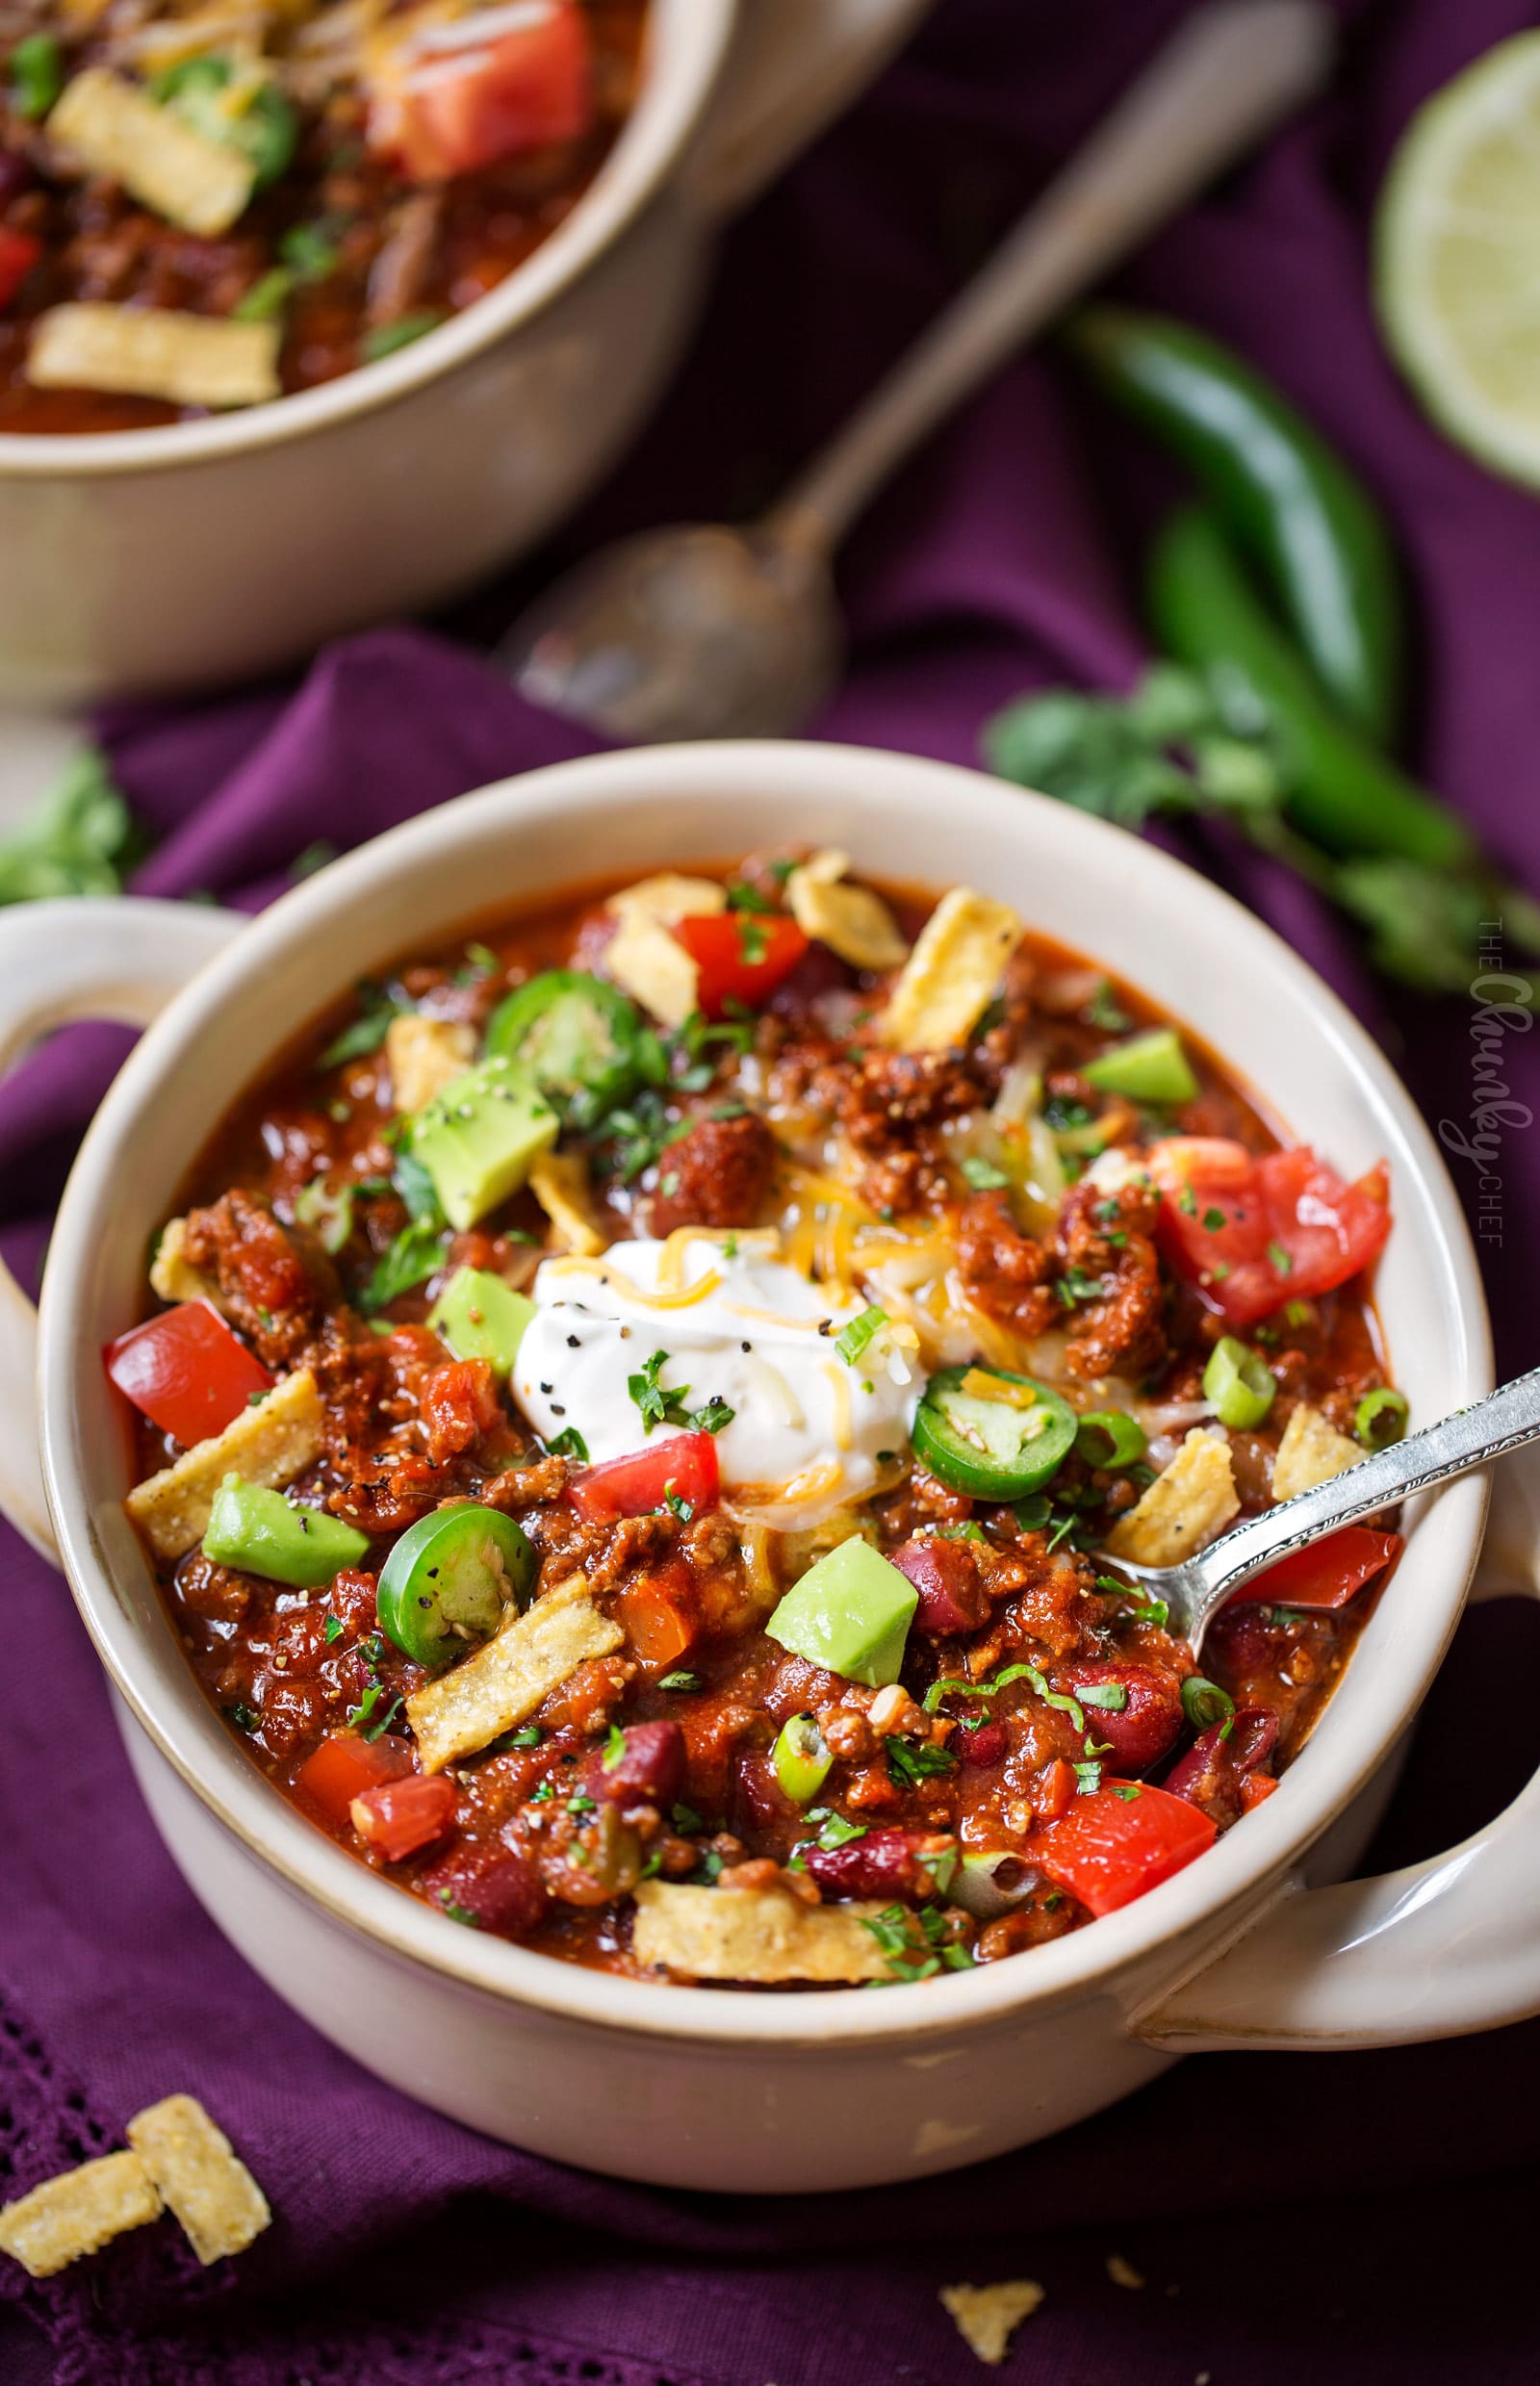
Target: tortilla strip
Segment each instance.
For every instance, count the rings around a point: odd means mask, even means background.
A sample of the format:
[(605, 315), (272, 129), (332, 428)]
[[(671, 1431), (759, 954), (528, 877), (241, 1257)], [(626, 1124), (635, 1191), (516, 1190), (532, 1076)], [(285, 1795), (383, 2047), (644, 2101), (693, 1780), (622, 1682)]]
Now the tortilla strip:
[(1357, 1443), (1337, 1432), (1320, 1411), (1302, 1402), (1292, 1411), (1274, 1460), (1271, 1488), (1274, 1502), (1281, 1502), (1334, 1476), (1362, 1460), (1367, 1453)]
[(215, 141), (150, 97), (141, 87), (100, 67), (90, 66), (71, 77), (46, 121), (46, 135), (93, 173), (120, 184), (137, 199), (165, 219), (203, 238), (225, 232), (243, 213), (252, 194), (257, 170), (254, 162), (237, 143)]
[(26, 378), (36, 387), (73, 387), (160, 398), (171, 403), (218, 409), (266, 402), (282, 395), (277, 369), (279, 327), (273, 322), (244, 322), (174, 310), (84, 301), (63, 303), (37, 317), (26, 362)]
[(182, 2225), (200, 2262), (206, 2266), (222, 2257), (238, 2253), (268, 2226), (271, 2216), (264, 2194), (222, 2133), (195, 2098), (178, 2092), (142, 2111), (127, 2123), (125, 2134), (158, 2193)]
[(794, 1980), (826, 1983), (859, 1982), (890, 1978), (886, 1956), (863, 1923), (886, 1911), (879, 1901), (809, 1907), (781, 1888), (739, 1889), (672, 1884), (654, 1880), (638, 1883), (632, 1944), (637, 1961), (693, 1978), (772, 1984)]
[(1229, 1445), (1222, 1435), (1198, 1427), (1190, 1431), (1175, 1456), (1106, 1539), (1106, 1555), (1154, 1567), (1178, 1564), (1210, 1539), (1239, 1513), (1240, 1501), (1235, 1489)]
[(623, 1645), (622, 1626), (594, 1606), (584, 1578), (578, 1575), (556, 1586), (522, 1613), (513, 1608), (494, 1637), (448, 1672), (406, 1699), (405, 1709), (425, 1773), (436, 1773), (525, 1721), (583, 1661), (610, 1654)]
[(588, 1169), (580, 1154), (550, 1152), (541, 1155), (532, 1165), (527, 1182), (530, 1190), (551, 1222), (555, 1235), (552, 1248), (559, 1253), (595, 1256), (606, 1249), (608, 1238), (601, 1231), (592, 1214)]
[(158, 1555), (171, 1559), (186, 1553), (204, 1534), (215, 1497), (226, 1474), (237, 1473), (244, 1481), (280, 1489), (294, 1480), (320, 1456), (323, 1446), (323, 1408), (314, 1375), (306, 1369), (281, 1379), (259, 1404), (243, 1410), (221, 1433), (193, 1446), (173, 1464), (131, 1489), (124, 1505)]
[(185, 1216), (169, 1219), (161, 1235), (149, 1271), (150, 1287), (161, 1300), (174, 1304), (200, 1297), (218, 1305), (217, 1282), (191, 1264), (184, 1255), (188, 1230)]
[(446, 1086), (464, 1073), (474, 1060), (475, 1047), (474, 1033), (466, 1023), (403, 1014), (391, 1020), (385, 1036), (385, 1053), (391, 1078), (393, 1105), (397, 1112), (411, 1115), (426, 1106)]
[(17, 2259), (34, 2278), (47, 2277), (96, 2250), (120, 2234), (157, 2219), (163, 2202), (152, 2178), (137, 2152), (119, 2151), (89, 2162), (46, 2181), (0, 2210), (0, 2249)]
[(796, 923), (810, 939), (824, 943), (850, 966), (879, 971), (898, 967), (907, 958), (910, 949), (888, 906), (871, 888), (844, 884), (850, 857), (834, 849), (823, 849), (788, 875), (785, 890), (786, 902)]
[(1008, 959), (1021, 936), (1021, 923), (1012, 909), (966, 888), (955, 886), (944, 895), (925, 925), (894, 987), (879, 1026), (886, 1044), (910, 1052), (950, 1049), (963, 1043), (998, 987)]

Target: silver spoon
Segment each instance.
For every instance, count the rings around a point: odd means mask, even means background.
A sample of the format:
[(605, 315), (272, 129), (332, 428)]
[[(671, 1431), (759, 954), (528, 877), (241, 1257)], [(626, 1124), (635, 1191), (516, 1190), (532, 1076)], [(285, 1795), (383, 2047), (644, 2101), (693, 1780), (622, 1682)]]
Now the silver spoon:
[(1536, 1370), (1257, 1517), (1247, 1520), (1175, 1568), (1148, 1568), (1114, 1559), (1111, 1564), (1169, 1603), (1169, 1629), (1196, 1652), (1214, 1616), (1237, 1589), (1266, 1568), (1339, 1527), (1391, 1506), (1417, 1492), (1470, 1472), (1540, 1436), (1540, 1370)]
[(792, 733), (834, 687), (844, 650), (843, 626), (831, 577), (831, 558), (851, 524), (910, 451), (1073, 297), (1104, 274), (1324, 81), (1332, 58), (1333, 24), (1321, 0), (1227, 0), (1192, 15), (984, 267), (767, 516), (745, 526), (685, 524), (613, 544), (563, 577), (516, 622), (498, 653), (528, 700), (624, 742)]

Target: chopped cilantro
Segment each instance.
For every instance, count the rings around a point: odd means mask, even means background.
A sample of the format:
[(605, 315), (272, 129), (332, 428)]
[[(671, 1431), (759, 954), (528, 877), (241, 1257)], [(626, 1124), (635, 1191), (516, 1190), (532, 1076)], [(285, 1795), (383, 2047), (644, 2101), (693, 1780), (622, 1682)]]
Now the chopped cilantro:
[(611, 1724), (608, 1730), (602, 1760), (603, 1768), (606, 1771), (613, 1771), (624, 1759), (627, 1749), (627, 1736), (625, 1732), (618, 1724)]
[(582, 1434), (574, 1426), (567, 1426), (547, 1444), (550, 1453), (571, 1457), (582, 1464), (587, 1464), (589, 1457), (588, 1448)]
[(970, 1187), (977, 1191), (1002, 1190), (1009, 1188), (1011, 1180), (1007, 1172), (982, 1155), (970, 1154), (963, 1157), (960, 1163), (961, 1172)]
[(947, 1774), (956, 1769), (958, 1759), (943, 1748), (927, 1743), (911, 1742), (893, 1735), (886, 1735), (884, 1742), (890, 1778), (901, 1787), (914, 1787), (925, 1778)]
[(1202, 1215), (1201, 1223), (1205, 1231), (1215, 1233), (1221, 1231), (1227, 1222), (1226, 1212), (1216, 1206), (1210, 1206)]
[(660, 1690), (672, 1692), (693, 1692), (704, 1686), (701, 1675), (687, 1669), (679, 1669), (669, 1673), (659, 1680), (657, 1686)]
[(341, 1618), (333, 1613), (326, 1616), (324, 1627), (324, 1637), (327, 1644), (331, 1644), (344, 1635), (345, 1627)]
[(477, 1915), (455, 1901), (450, 1890), (447, 1886), (438, 1890), (438, 1898), (443, 1911), (449, 1918), (461, 1925), (472, 1928), (480, 1928), (480, 1921)]
[(1287, 1276), (1292, 1272), (1294, 1265), (1293, 1257), (1278, 1241), (1274, 1240), (1270, 1242), (1267, 1247), (1267, 1255), (1276, 1273), (1281, 1276)]

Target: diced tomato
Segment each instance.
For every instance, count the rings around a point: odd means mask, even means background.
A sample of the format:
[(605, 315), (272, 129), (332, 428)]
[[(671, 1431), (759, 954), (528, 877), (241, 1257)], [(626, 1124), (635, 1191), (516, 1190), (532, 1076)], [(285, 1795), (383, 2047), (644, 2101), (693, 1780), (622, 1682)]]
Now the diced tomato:
[(1171, 1138), (1151, 1147), (1148, 1164), (1163, 1191), (1159, 1237), (1169, 1261), (1229, 1322), (1244, 1325), (1260, 1320), (1293, 1297), (1307, 1298), (1335, 1289), (1369, 1265), (1381, 1249), (1391, 1228), (1386, 1174), (1382, 1165), (1352, 1185), (1345, 1184), (1306, 1145), (1256, 1157), (1225, 1139)]
[(468, 1450), (484, 1433), (498, 1424), (500, 1415), (491, 1365), (485, 1359), (472, 1359), (437, 1368), (424, 1379), (419, 1390), (419, 1403), (430, 1457), (438, 1464)]
[(370, 147), (396, 160), (413, 180), (438, 182), (529, 151), (578, 140), (589, 130), (594, 116), (593, 58), (585, 10), (575, 0), (512, 0), (512, 4), (477, 9), (443, 23), (406, 17), (404, 35), (385, 50), (371, 81)]
[(1279, 1561), (1250, 1582), (1236, 1596), (1237, 1603), (1261, 1602), (1302, 1608), (1332, 1609), (1342, 1606), (1393, 1561), (1402, 1547), (1401, 1535), (1352, 1525)]
[(665, 1671), (679, 1660), (698, 1637), (699, 1626), (691, 1576), (682, 1559), (676, 1556), (629, 1583), (613, 1601), (613, 1611), (626, 1632), (629, 1654), (651, 1672)]
[(458, 1800), (453, 1784), (441, 1775), (424, 1776), (413, 1774), (362, 1792), (350, 1801), (348, 1812), (357, 1833), (394, 1863), (446, 1834), (454, 1818)]
[(1061, 1819), (1043, 1825), (1023, 1844), (1022, 1855), (1066, 1889), (1095, 1916), (1120, 1909), (1181, 1869), (1212, 1845), (1218, 1834), (1214, 1822), (1185, 1800), (1146, 1784), (1108, 1782), (1095, 1791), (1076, 1796)]
[(105, 1348), (104, 1359), (109, 1377), (151, 1422), (187, 1448), (222, 1431), (255, 1397), (271, 1389), (274, 1379), (207, 1299), (186, 1301), (118, 1337)]
[(716, 1445), (709, 1432), (679, 1432), (658, 1438), (644, 1450), (588, 1468), (572, 1478), (567, 1487), (567, 1499), (586, 1521), (607, 1521), (617, 1517), (648, 1513), (662, 1506), (669, 1491), (696, 1509), (712, 1504), (719, 1494), (720, 1477)]
[(321, 1743), (299, 1767), (293, 1785), (333, 1824), (340, 1827), (348, 1823), (353, 1800), (414, 1772), (413, 1748), (403, 1739), (387, 1735), (372, 1742), (355, 1733), (335, 1733)]
[(0, 225), (0, 308), (8, 305), (42, 253), (41, 244), (37, 238)]
[(707, 1019), (721, 1020), (731, 1001), (754, 1010), (759, 1008), (808, 950), (808, 938), (793, 918), (780, 913), (724, 912), (713, 915), (690, 916), (678, 921), (672, 932), (698, 965), (698, 1004)]

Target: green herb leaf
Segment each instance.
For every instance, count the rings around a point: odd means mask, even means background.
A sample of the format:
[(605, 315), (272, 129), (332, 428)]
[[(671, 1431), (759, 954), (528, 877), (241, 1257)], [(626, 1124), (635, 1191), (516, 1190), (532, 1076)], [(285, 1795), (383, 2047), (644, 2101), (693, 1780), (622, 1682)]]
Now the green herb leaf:
[(62, 92), (65, 79), (63, 49), (58, 39), (51, 35), (40, 33), (25, 37), (13, 47), (10, 60), (10, 79), (17, 113), (33, 123), (47, 115)]
[(947, 1749), (928, 1743), (911, 1742), (893, 1735), (886, 1735), (884, 1741), (889, 1774), (894, 1783), (901, 1787), (913, 1787), (926, 1778), (944, 1775), (956, 1770), (958, 1759)]
[(583, 1436), (576, 1426), (567, 1426), (546, 1445), (551, 1453), (571, 1457), (581, 1465), (589, 1462), (589, 1450)]
[(1000, 1190), (1009, 1188), (1011, 1180), (1007, 1172), (982, 1155), (970, 1154), (963, 1157), (959, 1164), (961, 1172), (970, 1187), (977, 1191)]
[(359, 1306), (366, 1316), (373, 1316), (402, 1295), (430, 1277), (441, 1264), (449, 1240), (447, 1233), (427, 1221), (413, 1220), (394, 1240), (381, 1256), (359, 1298)]
[(355, 989), (360, 1015), (326, 1045), (316, 1064), (322, 1071), (372, 1053), (380, 1047), (393, 1019), (411, 1010), (411, 1006), (372, 980), (360, 980)]
[(124, 875), (145, 849), (145, 841), (110, 776), (101, 751), (89, 745), (73, 756), (57, 785), (0, 844), (0, 905), (75, 895), (112, 895), (120, 891)]
[(889, 1321), (886, 1312), (876, 1306), (869, 1305), (834, 1338), (834, 1347), (847, 1365), (855, 1365), (864, 1353), (874, 1338)]
[(658, 1690), (680, 1693), (698, 1691), (703, 1685), (703, 1679), (699, 1674), (686, 1669), (678, 1669), (662, 1677), (657, 1683)]

